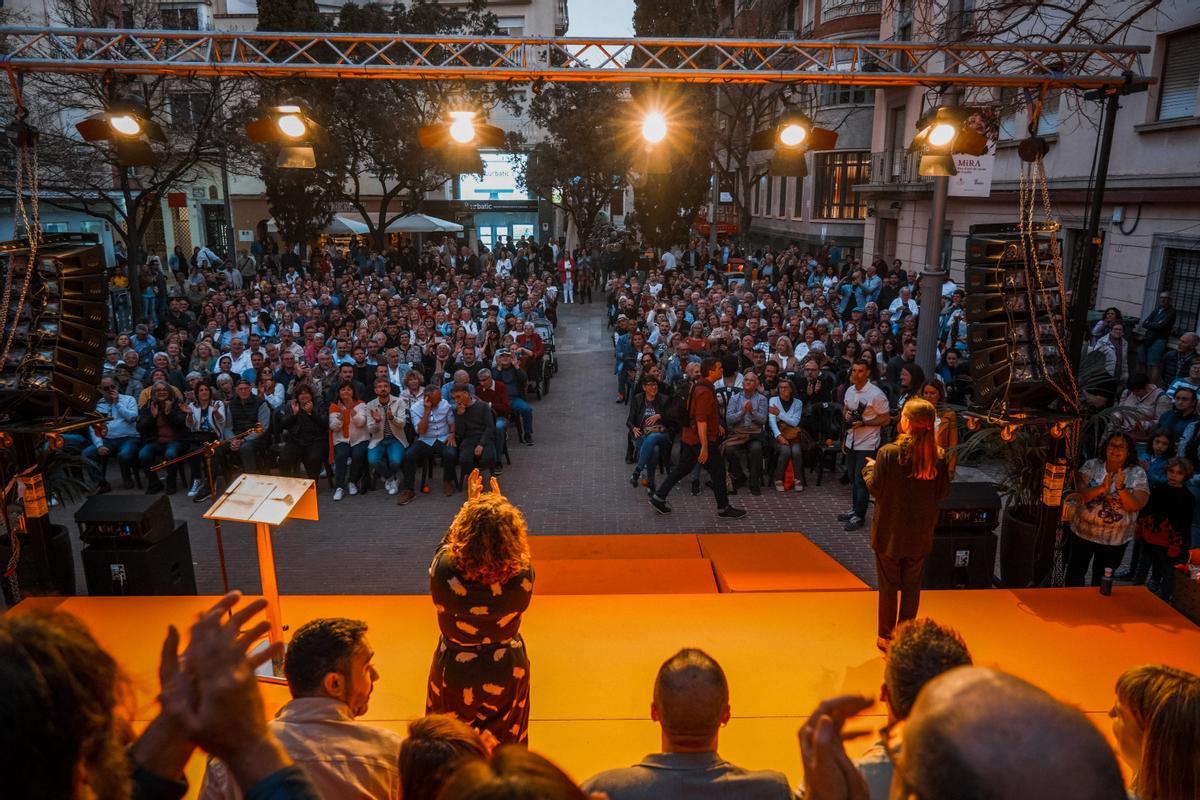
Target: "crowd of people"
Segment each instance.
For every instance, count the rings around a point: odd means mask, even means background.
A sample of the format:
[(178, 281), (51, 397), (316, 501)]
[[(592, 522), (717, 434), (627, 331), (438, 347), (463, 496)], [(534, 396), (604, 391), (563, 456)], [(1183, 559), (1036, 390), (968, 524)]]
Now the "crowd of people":
[[(230, 260), (199, 247), (190, 259), (179, 250), (165, 261), (153, 254), (141, 269), (141, 323), (116, 333), (105, 357), (97, 411), (110, 418), (108, 424), (72, 438), (87, 459), (98, 491), (108, 491), (107, 463), (116, 460), (125, 490), (146, 481), (146, 492), (176, 493), (182, 486), (198, 502), (211, 493), (201, 456), (162, 470), (155, 466), (219, 442), (219, 469), (329, 477), (335, 502), (378, 487), (407, 505), (428, 485), (428, 474), (440, 463), (444, 495), (453, 495), (476, 466), (500, 475), (513, 443), (534, 444), (534, 400), (548, 380), (547, 340), (552, 341), (563, 260), (571, 257), (558, 242), (516, 241), (481, 254), (448, 239), (418, 247), (407, 240), (384, 254), (355, 239), (348, 247), (326, 246), (306, 262), (268, 238)], [(114, 286), (126, 279), (121, 265), (113, 275)]]
[[(139, 736), (133, 736), (123, 671), (78, 619), (63, 611), (18, 612), (0, 617), (0, 703), (9, 717), (0, 729), (0, 759), (7, 795), (24, 798), (176, 800), (188, 792), (185, 768), (198, 748), (208, 755), (199, 797), (268, 800), (356, 797), (380, 800), (654, 800), (672, 798), (858, 800), (918, 797), (935, 800), (981, 797), (1018, 800), (1137, 797), (1141, 800), (1191, 800), (1200, 794), (1200, 677), (1166, 665), (1148, 665), (1127, 670), (1116, 679), (1111, 717), (1116, 754), (1086, 715), (1022, 679), (975, 665), (961, 635), (929, 619), (906, 619), (887, 642), (880, 696), (888, 718), (876, 742), (854, 762), (846, 755), (847, 723), (877, 702), (875, 697), (848, 695), (822, 701), (798, 732), (804, 784), (794, 788), (780, 771), (748, 771), (720, 757), (720, 731), (732, 719), (732, 687), (720, 664), (702, 649), (684, 648), (664, 660), (650, 688), (650, 717), (660, 727), (662, 748), (633, 765), (606, 770), (578, 784), (550, 761), (529, 749), (531, 662), (520, 630), (537, 582), (523, 514), (477, 468), (466, 477), (466, 500), (436, 550), (428, 576), (440, 631), (425, 687), (427, 715), (410, 723), (406, 736), (364, 722), (379, 675), (367, 622), (346, 618), (320, 618), (304, 623), (283, 643), (255, 649), (268, 628), (264, 599), (241, 605), (238, 592), (228, 594), (195, 621), (186, 640), (171, 625), (161, 647), (159, 712)], [(932, 407), (918, 399), (905, 406), (900, 441), (909, 436), (914, 479), (945, 478), (945, 464), (931, 457)], [(254, 670), (279, 657), (291, 697), (268, 723)], [(899, 462), (883, 451), (868, 484)], [(1126, 788), (1117, 758), (1125, 760), (1132, 780)]]

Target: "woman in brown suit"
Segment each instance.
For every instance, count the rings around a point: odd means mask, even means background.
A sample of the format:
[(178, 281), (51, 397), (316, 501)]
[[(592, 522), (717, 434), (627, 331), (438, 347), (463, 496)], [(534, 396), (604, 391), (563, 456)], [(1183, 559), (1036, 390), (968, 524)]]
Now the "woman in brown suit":
[(867, 488), (876, 501), (871, 530), (871, 546), (875, 553), (879, 591), (878, 648), (885, 651), (897, 622), (915, 618), (918, 610), (924, 561), (931, 551), (939, 504), (948, 493), (949, 471), (945, 453), (937, 446), (935, 431), (937, 412), (932, 404), (922, 398), (912, 398), (901, 409), (898, 440), (879, 449), (874, 460), (868, 460), (863, 472)]

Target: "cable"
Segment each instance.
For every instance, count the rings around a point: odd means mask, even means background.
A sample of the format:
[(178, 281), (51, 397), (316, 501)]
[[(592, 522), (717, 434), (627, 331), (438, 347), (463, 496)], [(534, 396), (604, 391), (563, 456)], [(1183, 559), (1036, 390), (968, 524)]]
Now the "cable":
[(1126, 231), (1124, 227), (1124, 221), (1117, 223), (1118, 231), (1125, 236), (1131, 236), (1135, 231), (1140, 223), (1140, 219), (1142, 215), (1143, 203), (1139, 202), (1137, 205), (1137, 217), (1131, 229)]

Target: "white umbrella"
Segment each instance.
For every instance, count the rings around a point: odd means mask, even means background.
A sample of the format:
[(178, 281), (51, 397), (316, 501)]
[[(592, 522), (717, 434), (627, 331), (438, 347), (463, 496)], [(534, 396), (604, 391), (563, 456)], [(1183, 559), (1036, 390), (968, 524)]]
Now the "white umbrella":
[[(363, 235), (368, 233), (369, 229), (365, 222), (341, 215), (335, 215), (323, 231), (326, 235)], [(267, 223), (267, 232), (278, 233), (278, 227), (275, 219), (269, 219)]]
[(415, 213), (399, 218), (387, 226), (387, 232), (405, 232), (420, 233), (443, 232), (449, 233), (454, 232), (462, 232), (464, 229), (462, 225), (425, 214)]

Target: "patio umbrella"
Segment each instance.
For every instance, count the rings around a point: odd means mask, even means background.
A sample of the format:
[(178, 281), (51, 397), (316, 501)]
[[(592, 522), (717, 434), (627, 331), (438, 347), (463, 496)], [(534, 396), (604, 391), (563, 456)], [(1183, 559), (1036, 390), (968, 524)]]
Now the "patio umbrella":
[(413, 213), (400, 218), (387, 226), (387, 232), (400, 232), (423, 233), (443, 232), (450, 233), (463, 231), (463, 225), (421, 213)]

